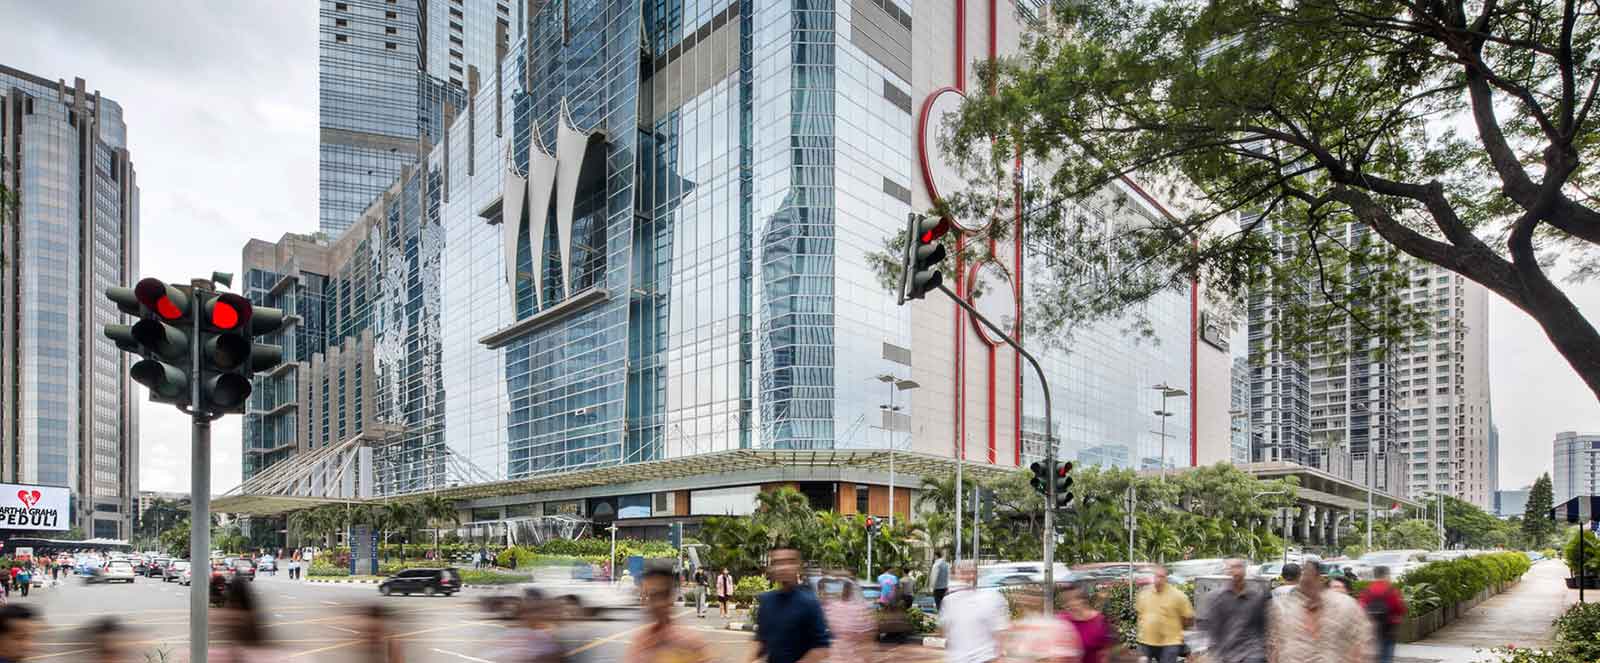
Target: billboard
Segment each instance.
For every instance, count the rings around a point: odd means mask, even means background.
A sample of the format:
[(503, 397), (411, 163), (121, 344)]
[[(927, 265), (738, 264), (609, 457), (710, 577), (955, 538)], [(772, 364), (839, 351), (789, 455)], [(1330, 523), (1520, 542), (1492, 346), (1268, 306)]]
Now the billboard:
[(69, 489), (65, 487), (0, 483), (0, 530), (70, 530)]

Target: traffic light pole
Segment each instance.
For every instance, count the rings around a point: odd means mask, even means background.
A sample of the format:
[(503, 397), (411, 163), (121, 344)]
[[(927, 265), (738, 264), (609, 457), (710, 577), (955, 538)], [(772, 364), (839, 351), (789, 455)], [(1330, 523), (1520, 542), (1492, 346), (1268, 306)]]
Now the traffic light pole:
[[(969, 303), (940, 283), (938, 289), (997, 336), (1002, 339), (1030, 364), (1038, 376), (1044, 403), (1045, 450), (1044, 461), (1047, 467), (1055, 468), (1056, 458), (1052, 422), (1052, 403), (1047, 379), (1037, 359), (1009, 334), (981, 314)], [(1047, 484), (1046, 507), (1044, 511), (1043, 558), (1043, 610), (1046, 615), (1054, 615), (1054, 595), (1055, 589), (1053, 572), (1055, 543), (1054, 516), (1056, 501), (1056, 484), (1050, 480)], [(974, 568), (976, 568), (976, 556), (974, 556)]]
[[(210, 455), (211, 421), (216, 417), (203, 409), (204, 399), (202, 369), (201, 313), (197, 310), (192, 316), (190, 400), (189, 413), (192, 417), (190, 552), (192, 574), (196, 580), (190, 587), (190, 662), (195, 663), (206, 663), (208, 644), (208, 611), (211, 580), (210, 549)], [(196, 294), (192, 299), (197, 302), (203, 301), (199, 294), (210, 283), (197, 279), (191, 284)], [(202, 562), (205, 575), (205, 589), (201, 591), (199, 581)]]

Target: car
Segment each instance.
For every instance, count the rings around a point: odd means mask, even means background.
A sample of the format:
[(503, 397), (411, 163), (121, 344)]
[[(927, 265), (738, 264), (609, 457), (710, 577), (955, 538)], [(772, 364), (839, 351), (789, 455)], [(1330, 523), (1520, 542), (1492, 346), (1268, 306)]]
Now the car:
[(186, 576), (190, 569), (191, 563), (186, 560), (172, 560), (172, 562), (163, 569), (162, 578), (163, 582), (170, 582), (176, 580), (180, 580)]
[(259, 572), (265, 572), (271, 574), (275, 574), (277, 570), (277, 559), (271, 555), (262, 555), (256, 562), (256, 567)]
[(183, 569), (177, 579), (178, 583), (183, 586), (190, 586), (192, 583), (193, 568), (192, 565)]
[(145, 573), (143, 574), (147, 577), (161, 577), (163, 571), (165, 567), (171, 560), (168, 558), (156, 558), (147, 564)]
[(132, 562), (125, 560), (113, 560), (108, 562), (85, 580), (89, 583), (104, 583), (119, 582), (134, 583), (136, 576)]
[[(976, 587), (980, 589), (996, 590), (1004, 587), (1025, 584), (1040, 583), (1043, 579), (1043, 562), (1010, 562), (1006, 563), (982, 565), (977, 572)], [(1068, 580), (1069, 570), (1065, 564), (1056, 563), (1053, 569), (1053, 579), (1060, 581)]]
[[(1429, 552), (1421, 550), (1390, 550), (1369, 552), (1363, 555), (1357, 560), (1361, 566), (1357, 568), (1358, 577), (1370, 580), (1376, 567), (1381, 566), (1388, 567), (1392, 578), (1398, 580), (1411, 570), (1424, 564)], [(1365, 567), (1365, 575), (1361, 574)]]
[(254, 563), (248, 559), (240, 558), (235, 560), (231, 566), (234, 575), (244, 577), (251, 581), (255, 579), (257, 571)]
[(1085, 583), (1090, 586), (1097, 586), (1114, 583), (1126, 583), (1131, 575), (1135, 583), (1139, 585), (1149, 584), (1153, 579), (1157, 566), (1151, 563), (1103, 562), (1077, 565), (1072, 567), (1069, 581)]
[(1209, 576), (1226, 575), (1227, 559), (1200, 559), (1177, 561), (1165, 565), (1169, 573), (1169, 581), (1175, 584), (1182, 584), (1203, 576)]
[(443, 595), (448, 596), (461, 590), (461, 582), (459, 573), (455, 568), (431, 568), (407, 569), (385, 579), (379, 585), (378, 590), (381, 595), (388, 596), (395, 594), (407, 595), (415, 593), (419, 593), (429, 596)]

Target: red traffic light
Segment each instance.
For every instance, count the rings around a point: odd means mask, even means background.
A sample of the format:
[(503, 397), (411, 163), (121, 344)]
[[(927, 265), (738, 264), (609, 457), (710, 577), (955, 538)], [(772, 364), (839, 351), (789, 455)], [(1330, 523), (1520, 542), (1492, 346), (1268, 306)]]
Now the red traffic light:
[(233, 331), (249, 321), (252, 315), (252, 306), (248, 299), (232, 293), (225, 293), (206, 303), (206, 322), (214, 329), (221, 331)]
[(1060, 477), (1067, 477), (1073, 468), (1073, 463), (1069, 461), (1059, 465), (1058, 467), (1057, 474)]
[(166, 320), (178, 320), (186, 315), (189, 302), (187, 294), (155, 278), (145, 278), (138, 283), (134, 290), (136, 299), (147, 308)]

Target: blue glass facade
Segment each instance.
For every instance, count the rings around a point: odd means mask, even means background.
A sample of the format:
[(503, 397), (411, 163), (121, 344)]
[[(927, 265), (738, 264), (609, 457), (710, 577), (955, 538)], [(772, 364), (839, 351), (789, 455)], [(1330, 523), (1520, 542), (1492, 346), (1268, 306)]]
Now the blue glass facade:
[(0, 225), (0, 440), (3, 444), (0, 480), (71, 487), (75, 512), (70, 524), (91, 536), (124, 537), (129, 533), (137, 499), (137, 402), (126, 373), (126, 357), (100, 332), (105, 324), (123, 321), (120, 313), (102, 294), (107, 287), (129, 283), (137, 276), (138, 187), (127, 149), (122, 110), (116, 103), (86, 89), (83, 80), (53, 82), (0, 65), (0, 180), (15, 196), (16, 207)]

